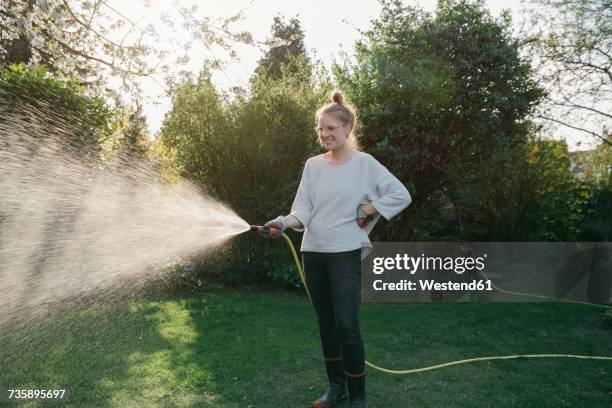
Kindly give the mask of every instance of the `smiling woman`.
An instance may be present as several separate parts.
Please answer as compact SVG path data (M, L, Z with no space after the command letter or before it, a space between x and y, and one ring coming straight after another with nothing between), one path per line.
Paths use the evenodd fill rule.
M344 102L343 94L336 90L330 97L330 102L319 109L315 115L319 140L327 152L311 158L306 163L290 215L279 217L265 224L279 235L287 228L305 231L301 247L307 286L317 315L322 348L329 384L325 393L312 403L313 408L331 407L349 396L351 408L365 408L365 351L360 331L358 314L361 286L361 261L372 249L368 234L382 215L389 220L411 203L411 197L404 185L371 155L359 151L355 140L356 114L353 108Z

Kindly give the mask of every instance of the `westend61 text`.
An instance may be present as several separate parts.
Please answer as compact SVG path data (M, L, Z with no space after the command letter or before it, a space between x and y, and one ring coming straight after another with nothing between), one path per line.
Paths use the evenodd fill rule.
M492 291L492 285L490 280L475 280L468 282L454 282L450 281L446 282L437 282L434 280L418 280L418 286L415 281L402 280L398 282L384 282L381 280L375 280L373 283L374 290L379 291L389 290L392 291L417 291L415 290L429 291L433 290L438 291Z

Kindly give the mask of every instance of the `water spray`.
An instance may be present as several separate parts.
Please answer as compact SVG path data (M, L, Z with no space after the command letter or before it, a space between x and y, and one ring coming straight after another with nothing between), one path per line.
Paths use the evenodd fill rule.
M0 225L0 345L4 336L16 332L17 327L27 328L30 323L67 303L79 306L96 297L121 299L140 290L151 277L158 277L174 268L177 260L197 252L211 250L250 228L233 210L206 193L198 185L183 179L168 183L153 160L129 152L88 150L83 146L69 142L78 128L78 118L60 115L53 106L20 104L18 110L6 112L2 104L12 97L0 91ZM15 330L5 330L5 324L12 324Z

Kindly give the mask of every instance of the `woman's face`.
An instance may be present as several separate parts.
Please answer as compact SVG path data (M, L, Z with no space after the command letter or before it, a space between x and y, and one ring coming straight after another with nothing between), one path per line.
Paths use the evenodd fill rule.
M350 124L345 124L334 116L329 114L323 114L319 117L317 131L322 145L329 151L341 148L347 143L347 138L350 131Z

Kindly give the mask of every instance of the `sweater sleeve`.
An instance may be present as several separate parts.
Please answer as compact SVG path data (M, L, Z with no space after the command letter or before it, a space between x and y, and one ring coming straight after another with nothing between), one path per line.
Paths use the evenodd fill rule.
M311 199L309 171L308 160L303 171L301 180L289 215L292 215L300 221L304 228L292 228L296 231L304 231L310 221L313 210L313 204Z
M391 174L387 168L374 159L374 163L375 169L374 174L376 178L376 189L379 197L370 204L388 221L411 204L412 199L407 189L396 177Z

